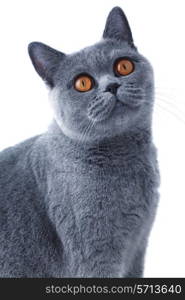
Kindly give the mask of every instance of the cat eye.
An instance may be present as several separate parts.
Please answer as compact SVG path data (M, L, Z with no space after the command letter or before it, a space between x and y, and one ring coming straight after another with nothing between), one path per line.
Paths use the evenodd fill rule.
M80 75L75 79L74 86L77 91L82 92L86 92L92 89L93 85L93 80L90 75L85 74L81 74L83 75Z
M132 61L130 59L126 58L123 58L116 60L114 67L114 71L119 75L124 76L128 75L134 71L134 65Z

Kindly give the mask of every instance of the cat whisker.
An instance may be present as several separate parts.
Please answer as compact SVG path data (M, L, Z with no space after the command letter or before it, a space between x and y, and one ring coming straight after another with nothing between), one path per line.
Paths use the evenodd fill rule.
M157 101L158 101L164 104L165 105L169 106L170 107L179 114L182 115L183 118L185 115L185 111L182 111L178 106L171 102L161 97L156 97Z
M76 140L76 145L81 147L82 145L83 147L82 139L83 141L83 138L88 126L89 126L89 122L87 125L87 120L84 120L81 124L81 131L80 129L81 133L78 140Z
M86 133L87 132L89 127L90 127L91 121L89 121L89 122L82 133L80 140L80 143L83 145L85 139Z
M167 94L164 92L165 93L161 92L155 92L155 96L158 97L158 96L164 99L169 102L173 103L175 106L175 102L176 103L180 101L181 103L179 104L185 106L184 100L185 98L185 93L184 95L180 95L176 94L178 95Z
M87 132L86 130L86 135L84 140L85 142L85 140L89 135L90 137L90 134L94 126L95 121L92 121L89 126Z
M90 120L87 126L84 131L83 135L81 139L81 143L83 144L86 140L87 137L92 129L94 125L95 121L92 121Z
M184 91L185 93L185 89L173 87L171 86L165 86L167 87L163 86L155 86L155 90L163 91L167 92L166 91L171 93L172 91L176 93L176 92L180 92Z
M185 90L181 89L172 90L168 89L164 90L159 89L155 89L155 93L156 97L158 95L163 97L169 101L175 102L175 103L179 102L181 105L185 105L185 100L184 102L185 96Z
M178 120L184 124L185 124L185 118L183 118L177 114L165 107L158 103L157 102L155 107L161 109L161 110L166 112L170 114L176 118Z

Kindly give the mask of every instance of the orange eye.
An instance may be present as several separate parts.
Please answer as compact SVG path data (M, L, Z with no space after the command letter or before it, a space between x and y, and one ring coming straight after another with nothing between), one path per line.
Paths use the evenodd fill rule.
M126 58L123 58L119 60L115 63L115 67L114 67L117 74L124 76L128 75L133 72L134 68L134 65L132 61Z
M74 86L76 90L81 92L85 92L89 91L92 87L93 85L93 81L91 77L87 75L81 75L77 77L75 81Z

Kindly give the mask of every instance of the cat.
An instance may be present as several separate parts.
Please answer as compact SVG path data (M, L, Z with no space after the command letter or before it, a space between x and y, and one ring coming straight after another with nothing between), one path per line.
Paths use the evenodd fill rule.
M69 55L65 54L39 42L30 43L28 49L33 66L49 88L49 97L54 117L46 132L2 151L0 155L0 277L99 277L103 278L132 277L143 277L144 259L149 236L158 206L160 179L157 158L157 152L152 139L152 115L154 100L154 81L152 67L146 58L141 55L134 44L130 27L122 8L114 7L108 15L102 39L96 44Z

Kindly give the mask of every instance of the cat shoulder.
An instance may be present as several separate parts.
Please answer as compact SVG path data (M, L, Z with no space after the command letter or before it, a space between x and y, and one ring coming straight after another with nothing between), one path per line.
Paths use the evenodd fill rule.
M0 183L7 179L6 178L14 176L19 177L19 172L24 172L24 168L26 172L26 166L29 164L30 154L35 144L39 137L39 135L34 137L33 137L26 140L16 145L5 149L0 152Z

